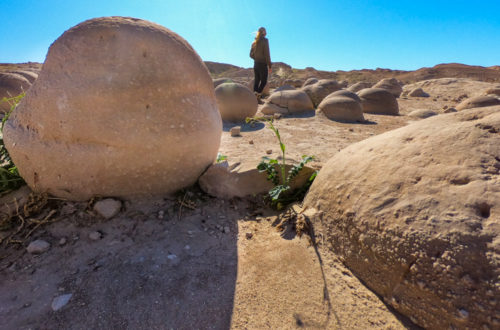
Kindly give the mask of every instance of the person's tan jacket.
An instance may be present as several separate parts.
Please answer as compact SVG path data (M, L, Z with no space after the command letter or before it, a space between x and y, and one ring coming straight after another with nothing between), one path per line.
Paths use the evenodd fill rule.
M258 40L258 41L253 43L250 52L250 57L254 59L256 61L254 62L262 63L266 63L269 68L271 68L271 63L268 38L263 37Z

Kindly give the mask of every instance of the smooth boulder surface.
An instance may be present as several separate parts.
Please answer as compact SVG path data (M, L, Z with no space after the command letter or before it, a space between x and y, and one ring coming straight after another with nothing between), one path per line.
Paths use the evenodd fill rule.
M496 105L500 104L500 99L494 96L486 95L488 96L480 96L469 98L464 100L459 104L456 107L457 110L463 110L467 109L483 107Z
M358 82L348 87L347 90L348 90L355 93L363 89L367 88L371 88L373 85L373 83L367 82Z
M220 142L222 123L217 107L212 80L206 67L198 55L183 38L166 28L151 22L133 18L115 17L104 17L86 21L68 30L51 45L39 76L5 127L4 136L6 146L22 176L33 190L40 192L46 191L56 196L73 200L86 200L95 195L125 197L160 195L171 193L193 184L207 167L215 160Z
M417 109L412 111L407 115L410 117L423 119L437 115L439 114L434 111L426 109Z
M303 84L302 87L303 87L317 83L319 80L316 78L312 77L307 79L306 80Z
M38 73L37 73L30 71L22 70L18 70L20 71L13 71L12 73L21 75L22 76L27 79L30 83L31 85L38 77Z
M318 109L320 111L328 118L332 120L340 121L353 122L363 122L364 120L363 111L361 105L361 103L350 97L339 95L341 96L329 96L326 98L319 104Z
M348 90L342 89L337 91L336 91L328 95L327 98L337 96L342 96L351 98L356 101L359 102L361 102L361 100L357 94Z
M253 117L257 111L258 105L257 99L252 91L242 84L236 83L224 83L215 88L215 94L221 116L223 121L238 122L244 121L248 117Z
M338 255L353 272L388 303L422 327L437 329L460 328L498 328L500 324L500 288L499 283L500 270L500 107L496 106L433 117L353 144L333 156L320 171L304 202L304 213L310 217L316 232L322 234L328 247Z
M360 91L357 94L360 98L362 102L363 112L372 114L395 115L399 115L399 108L398 103L396 97L385 89L375 88L368 88Z
M313 103L314 107L318 106L324 98L333 92L341 89L341 88L337 81L329 79L322 79L315 83L304 87L301 89L308 94Z
M386 78L381 80L372 87L375 88L379 88L384 89L388 91L396 97L396 98L400 96L403 90L402 87L402 83L396 79L394 78Z
M220 84L225 83L232 83L233 81L232 79L228 78L216 78L218 79L213 79L213 82L214 88L218 87Z
M485 94L488 95L495 95L499 97L500 97L500 86L498 87L490 88L485 91Z
M9 98L17 96L23 92L25 92L32 86L28 79L19 74L15 73L4 73L0 72L0 100L4 98L4 97ZM11 109L7 102L0 102L0 112L7 112Z
M288 109L288 113L297 113L310 111L315 109L308 95L304 91L300 90L284 90L282 91L275 92L268 97L267 101L280 107Z

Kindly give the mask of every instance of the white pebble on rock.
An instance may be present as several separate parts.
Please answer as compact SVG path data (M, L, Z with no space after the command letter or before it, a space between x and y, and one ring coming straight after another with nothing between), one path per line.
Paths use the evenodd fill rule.
M50 244L47 242L43 240L35 240L28 245L27 250L30 253L35 254L39 254L45 252L50 248Z
M96 241L102 238L102 234L100 232L96 231L89 233L89 238L94 241Z
M96 202L94 206L94 211L95 211L100 215L106 219L109 219L113 217L118 214L121 208L122 204L119 200L111 199L109 198Z
M61 295L54 298L52 302L51 307L53 311L56 311L67 305L72 296L72 294L63 294L65 295Z

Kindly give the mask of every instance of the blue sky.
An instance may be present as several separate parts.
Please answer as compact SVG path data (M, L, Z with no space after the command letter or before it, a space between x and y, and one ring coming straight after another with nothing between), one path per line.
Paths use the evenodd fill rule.
M365 1L351 0L310 1L278 0L263 1L231 0L147 0L141 1L117 0L37 0L0 0L0 63L14 63L30 61L43 62L49 46L67 29L87 19L104 16L131 16L156 22L178 33L188 41L204 60L227 63L250 68L253 64L248 55L254 32L261 26L267 27L272 60L288 63L296 68L312 67L328 71L385 68L410 70L453 62L485 66L500 65L500 0L475 1L449 0L394 1L374 0Z

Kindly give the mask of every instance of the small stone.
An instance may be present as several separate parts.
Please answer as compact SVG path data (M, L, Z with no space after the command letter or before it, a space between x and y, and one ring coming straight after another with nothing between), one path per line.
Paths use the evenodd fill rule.
M249 144L253 145L255 143L253 142L255 141L251 140L250 139Z
M94 231L94 232L89 233L89 238L94 241L100 240L102 238L102 234L98 231Z
M183 248L186 250L190 250L190 247L191 246L187 245Z
M109 198L96 202L94 206L94 211L95 211L100 215L106 219L110 219L119 213L122 205L121 201Z
M230 129L231 136L234 137L240 136L241 127L239 126L235 126Z
M59 244L61 246L65 245L67 243L67 239L66 237L62 237L59 241L58 245Z
M268 150L266 150L266 154L272 154L272 150L270 149Z
M53 299L51 306L53 311L56 311L62 308L66 305L67 305L70 300L72 296L72 294L65 294L63 295L57 296L57 297Z
M159 220L163 219L164 215L164 211L162 210L161 209L158 213L158 219L161 219Z
M444 113L453 113L458 111L454 108L452 107L451 107L446 109L445 108Z
M225 234L230 233L230 228L227 226L225 226L224 229L224 233L227 233Z
M26 251L32 254L40 254L47 251L50 247L50 244L47 242L43 240L35 240L29 244Z
M464 318L468 318L469 314L467 310L463 309L460 309L459 312L460 317Z
M273 115L274 119L280 119L282 116L282 114L280 113L274 113Z
M170 260L173 260L177 258L178 257L174 254L170 254L166 257Z
M253 233L252 232L248 232L245 234L246 238L247 239L251 239L253 237Z

